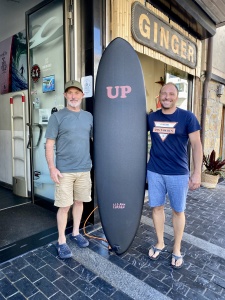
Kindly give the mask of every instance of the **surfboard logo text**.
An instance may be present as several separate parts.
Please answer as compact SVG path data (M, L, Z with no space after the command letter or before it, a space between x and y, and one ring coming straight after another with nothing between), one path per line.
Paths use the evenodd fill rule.
M108 86L110 87L106 87L107 93L108 98L112 99L121 98L127 98L127 94L131 93L132 89L131 86L114 86L116 87Z
M113 203L113 209L125 209L125 203Z

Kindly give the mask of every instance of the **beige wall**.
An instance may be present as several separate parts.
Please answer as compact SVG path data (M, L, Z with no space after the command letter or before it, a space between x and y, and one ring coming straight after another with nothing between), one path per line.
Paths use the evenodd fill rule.
M164 65L162 62L158 61L140 53L137 53L139 57L142 66L145 84L146 94L146 98L147 112L149 112L151 108L154 112L156 109L156 104L155 97L158 96L161 85L157 83L154 83L160 80L160 76L164 78Z

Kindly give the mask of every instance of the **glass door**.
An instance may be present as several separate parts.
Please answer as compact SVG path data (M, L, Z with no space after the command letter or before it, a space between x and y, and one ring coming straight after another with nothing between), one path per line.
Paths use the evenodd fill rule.
M29 96L30 121L27 125L29 126L29 139L28 148L30 148L31 162L31 191L33 203L36 197L53 202L54 196L54 184L50 177L48 168L45 157L45 133L49 118L54 112L63 108L65 104L63 95L64 89L65 60L64 31L64 0L54 0L52 1L45 1L26 13L27 42L28 44Z

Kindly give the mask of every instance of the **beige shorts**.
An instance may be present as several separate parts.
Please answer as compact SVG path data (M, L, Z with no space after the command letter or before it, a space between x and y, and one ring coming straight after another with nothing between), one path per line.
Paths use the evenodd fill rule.
M55 200L54 205L58 207L67 207L73 205L74 201L89 202L91 201L91 187L92 185L90 176L90 172L78 172L76 173L62 173L63 177L59 178L60 184L56 184L55 189Z

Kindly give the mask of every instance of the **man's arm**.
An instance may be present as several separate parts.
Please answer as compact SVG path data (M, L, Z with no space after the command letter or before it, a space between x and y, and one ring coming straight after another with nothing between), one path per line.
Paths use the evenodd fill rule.
M55 140L51 139L46 139L46 148L45 153L47 162L50 172L50 176L52 180L56 183L59 183L58 176L61 177L63 177L59 170L55 167L54 160L54 150Z
M194 166L194 171L190 178L189 183L189 188L192 190L199 188L201 183L201 177L202 165L203 155L202 146L200 138L200 131L195 131L197 132L190 133L189 136L190 141L192 149L193 160Z
M55 167L54 162L54 150L55 140L50 139L46 139L46 150L45 152L47 163L50 170L52 167Z

